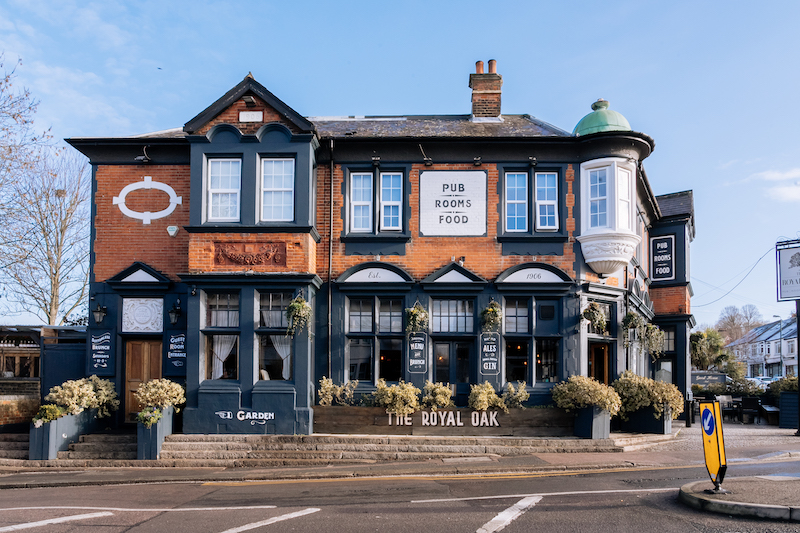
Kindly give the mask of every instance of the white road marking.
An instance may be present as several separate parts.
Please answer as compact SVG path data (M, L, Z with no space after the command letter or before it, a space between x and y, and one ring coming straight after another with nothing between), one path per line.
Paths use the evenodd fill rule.
M623 493L658 492L674 491L679 489L673 488L656 488L654 489L627 489L611 490L589 491L574 491L546 493L520 494L512 494L488 496L440 499L418 500L414 500L409 503L428 503L449 502L478 500L501 499L520 498L569 495L582 495Z
M93 513L56 518L4 527L0 528L0 532L16 531L33 528L49 525L71 521L81 520L109 516L113 516L113 513L109 512L99 512L97 513Z
M5 508L0 508L0 511L39 510L63 509L72 510L93 510L106 511L129 512L184 512L189 511L193 512L206 511L211 511L216 512L221 511L242 510L276 509L275 505L264 505L262 506L217 507L183 508L125 508L103 507L75 506L49 506L27 507Z
M491 520L478 529L476 533L493 533L501 530L541 500L541 496L530 497L524 498L512 506L498 514Z
M249 524L226 530L220 533L238 533L268 525L278 522L291 519L310 514L320 511L322 509L316 508L309 508L304 510L279 516L259 522Z

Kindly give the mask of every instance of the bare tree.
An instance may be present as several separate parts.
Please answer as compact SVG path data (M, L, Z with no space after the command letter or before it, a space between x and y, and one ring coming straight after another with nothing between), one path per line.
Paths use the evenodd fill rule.
M721 333L725 340L726 344L739 339L744 335L744 318L738 307L734 306L726 306L722 311L715 327Z
M89 201L90 187L87 161L75 152L61 153L50 150L48 156L40 158L30 173L25 178L10 185L14 198L14 204L7 214L6 229L10 238L8 243L2 246L4 268L3 273L6 280L11 303L42 318L50 325L61 325L72 312L85 304L88 287L89 225Z
M744 331L747 332L754 328L764 324L763 318L760 312L756 306L752 304L747 304L742 307L741 312L743 323Z

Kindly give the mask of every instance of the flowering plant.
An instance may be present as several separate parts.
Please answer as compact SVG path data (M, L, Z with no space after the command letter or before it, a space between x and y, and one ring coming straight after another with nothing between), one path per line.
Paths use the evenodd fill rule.
M287 332L288 336L293 337L297 330L307 326L311 319L312 313L312 309L309 303L300 294L287 305L286 315L288 323Z
M524 402L528 400L530 396L526 389L526 381L517 381L517 387L515 388L513 384L509 382L506 391L503 393L502 398L503 402L510 408L517 408L524 409Z
M474 410L483 411L493 408L502 410L507 413L508 409L503 399L496 392L493 386L487 381L482 384L470 385L471 391L469 395L468 402L469 407Z
M684 410L683 396L675 385L636 375L631 370L627 370L611 385L621 398L622 405L619 413L623 420L627 420L630 414L640 409L652 406L654 410L654 418L660 418L663 414L666 406L670 407L672 419L676 419Z
M161 409L154 407L146 407L137 413L137 422L141 423L147 428L151 428L153 424L157 423L161 419L163 414Z
M61 385L52 387L45 399L65 408L68 413L75 415L87 408L98 408L98 418L110 416L111 412L117 410L120 404L113 383L109 380L98 378L95 374L90 377L77 380L68 380Z
M566 381L558 383L552 390L552 397L558 407L569 410L595 406L607 411L613 416L617 414L621 407L621 398L613 388L590 377L573 375Z
M428 313L422 305L418 302L413 307L405 309L407 326L406 329L407 333L421 332L427 329L429 321Z
M53 404L45 404L40 406L39 410L32 420L34 427L39 428L45 423L48 423L65 415L68 412L63 407Z
M385 408L387 412L399 415L406 415L411 414L420 409L419 396L421 391L411 383L407 383L401 380L399 384L387 385L384 379L380 379L377 383L375 392L373 394L376 405Z
M428 380L423 389L422 405L430 407L431 411L435 411L438 409L442 409L454 407L452 399L453 392L451 387L440 382L434 383Z
M624 318L622 322L624 346L629 347L632 341L630 337L630 331L631 329L635 330L637 339L643 339L646 332L646 322L642 316L636 313L629 311Z
M355 400L354 396L354 392L358 384L358 380L351 381L342 385L335 385L331 379L324 376L319 380L320 386L318 393L319 399L319 405L324 406L331 406L334 402L338 405L353 405Z
M168 379L153 379L141 385L134 395L139 404L144 410L148 408L155 408L162 410L171 406L175 407L175 413L180 411L179 406L185 403L184 387Z
M502 321L502 309L499 303L495 301L491 301L487 307L481 312L482 330L485 331L494 331L498 329Z

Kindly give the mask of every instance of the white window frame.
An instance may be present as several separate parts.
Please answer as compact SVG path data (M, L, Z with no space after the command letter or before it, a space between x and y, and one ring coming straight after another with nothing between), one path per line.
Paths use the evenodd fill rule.
M242 159L238 158L221 158L214 157L206 159L206 185L205 189L206 195L206 220L213 222L239 222L241 210ZM211 173L213 164L223 162L238 163L239 171L237 188L221 188L213 189L212 184ZM236 202L236 212L235 216L227 217L213 216L212 212L215 195L222 195L235 194Z
M398 231L402 230L403 220L403 173L399 172L381 172L379 176L380 184L380 227L381 231ZM384 199L384 177L395 177L399 178L399 198L397 201ZM387 216L385 210L396 206L398 211L397 218L397 225L386 224Z
M559 226L559 222L558 201L559 197L558 190L558 172L535 172L534 177L535 205L536 212L535 217L537 230L558 230ZM554 180L555 195L553 200L539 198L539 177L552 176ZM540 207L546 207L553 206L554 225L542 224L542 215L540 211Z
M637 198L636 190L637 161L627 158L610 157L585 162L581 164L581 189L583 198L581 208L582 218L581 223L582 233L605 233L609 231L636 235L636 229L633 225L636 216ZM605 197L592 197L591 185L592 172L606 169L606 186ZM592 201L597 201L606 199L606 218L605 225L592 226L591 211ZM626 185L626 190L621 186Z
M609 182L609 174L612 174L610 167L602 167L589 170L589 228L605 228L609 227L610 212L609 189L613 187ZM604 175L604 194L600 195L600 184L599 179L601 171ZM594 192L595 184L594 179L597 175L597 193ZM596 204L598 207L596 214L593 209ZM601 215L604 219L602 223L600 219ZM604 206L601 212L600 205ZM598 219L595 224L595 217Z
M260 168L259 179L259 203L260 221L265 222L290 222L294 221L295 189L296 177L295 162L293 158L283 158L261 157L259 163ZM285 163L290 162L292 174L291 187L272 187L268 188L264 186L265 171L265 162L281 162ZM280 193L291 193L290 213L288 217L269 218L265 216L265 194L269 192Z
M529 184L530 177L527 172L518 172L510 171L505 173L505 196L504 194L505 202L504 225L506 232L513 233L518 233L527 232L529 227L529 218L530 216L528 206L529 189L530 183ZM525 177L525 190L522 199L513 200L509 200L509 175L520 175ZM524 221L524 228L509 229L508 225L509 215L509 205L522 205L525 216Z
M350 231L354 233L371 233L373 229L374 210L373 209L374 183L374 174L371 172L351 172L350 177ZM367 200L355 200L354 195L355 188L354 183L355 177L369 177L370 188L370 192L367 196ZM357 207L362 207L367 205L369 214L368 219L369 227L357 227L355 212Z

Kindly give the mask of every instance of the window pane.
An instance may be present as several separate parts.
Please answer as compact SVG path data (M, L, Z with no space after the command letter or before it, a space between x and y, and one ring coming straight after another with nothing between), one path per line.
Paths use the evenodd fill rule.
M206 379L238 379L238 335L221 335L214 334L210 335L206 335Z
M399 381L402 376L402 341L399 339L380 339L379 370L379 378L383 378L387 381Z
M212 159L208 162L208 218L213 219L239 219L239 199L241 164L240 160Z
M403 312L401 300L388 300L380 299L379 327L379 332L386 333L403 333Z
M528 173L506 173L506 231L527 231L528 198L527 187Z
M293 221L294 177L294 159L263 159L262 164L262 220L269 221Z
M239 308L238 293L212 293L207 295L206 323L207 327L225 327L238 328L239 324Z
M505 327L507 333L528 333L528 312L529 298L510 298L506 300Z
M450 378L449 369L450 359L449 355L450 351L450 343L435 343L435 381L443 383L450 383Z
M275 335L259 335L260 344L259 365L259 374L258 378L261 380L292 380L292 345L291 338L283 334Z
M523 381L529 382L528 373L528 341L508 341L506 345L506 381L510 382Z
M473 302L470 300L434 300L433 323L432 327L434 332L473 332ZM442 305L437 305L440 301Z
M557 371L557 360L559 343L558 339L542 339L536 338L536 382L554 382L558 380Z
M456 355L457 359L456 364L456 383L469 383L469 358L470 348L468 343L456 343Z
M373 329L372 299L351 299L349 309L349 331L352 333L360 332L365 333L371 333Z
M349 339L349 379L352 381L356 380L361 381L372 381L373 377L372 344L372 339Z
M286 315L286 311L291 299L291 293L262 293L260 296L260 327L275 328L279 328L284 329L288 327L288 321Z

